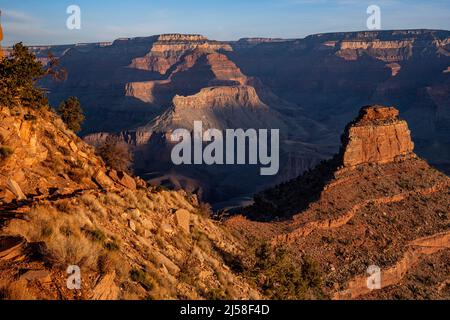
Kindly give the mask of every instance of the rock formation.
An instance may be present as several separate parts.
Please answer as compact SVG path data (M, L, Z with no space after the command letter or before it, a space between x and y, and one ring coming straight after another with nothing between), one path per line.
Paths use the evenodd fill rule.
M157 72L164 75L172 66L176 64L185 53L194 50L214 51L219 50L231 50L231 48L228 44L209 40L205 36L198 35L167 34L159 36L149 52L146 56L133 59L130 65L131 68Z
M397 119L399 112L395 108L391 108L379 106L370 106L362 109L359 116L356 121L350 124L343 137L343 166L355 166L360 164L375 163L386 163L391 162L398 158L409 156L413 154L414 145L411 140L410 132L406 121Z
M180 96L174 96L173 103L176 108L190 108L194 109L199 108L199 109L208 108L231 108L235 107L256 108L268 108L258 97L254 88L249 86L229 86L227 87L213 87L203 88L198 94L186 97Z

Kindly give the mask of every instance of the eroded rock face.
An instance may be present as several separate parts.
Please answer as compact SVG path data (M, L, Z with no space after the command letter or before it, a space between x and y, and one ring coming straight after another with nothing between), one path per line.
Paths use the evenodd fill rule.
M168 34L159 36L157 40L153 45L151 50L146 56L135 58L130 65L131 68L157 72L164 75L187 51L199 49L202 50L211 50L209 51L220 50L231 51L232 49L228 44L216 41L209 41L206 37L199 35Z
M221 108L228 107L246 107L255 108L264 106L257 95L255 89L249 86L231 86L229 87L215 87L205 88L195 95L186 97L180 96L176 96L173 101L176 108L206 108L217 107Z
M352 123L348 126L343 138L343 165L347 167L352 167L360 164L369 163L386 163L391 162L403 156L413 155L414 145L411 139L410 131L406 122L398 118L399 113L397 109L389 107L377 106L369 106L361 109L359 117Z

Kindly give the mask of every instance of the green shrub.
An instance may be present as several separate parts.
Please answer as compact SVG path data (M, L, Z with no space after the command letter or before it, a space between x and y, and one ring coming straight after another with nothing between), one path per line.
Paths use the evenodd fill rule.
M130 276L132 280L139 283L148 291L152 290L154 286L153 282L148 276L144 270L133 268L130 272Z
M61 102L57 111L63 121L71 131L78 132L81 130L81 126L85 119L79 100L75 97L70 97L65 101Z
M311 259L307 257L299 258L284 247L280 246L274 248L267 243L263 243L255 249L254 256L254 267L247 271L248 275L268 298L278 300L298 300L314 298L324 298L322 287L322 277L318 267Z
M46 69L36 58L35 55L28 50L22 43L18 43L13 46L11 54L7 57L0 60L0 105L6 106L11 108L16 107L29 107L38 109L47 105L48 101L45 95L45 91L36 85L37 81L45 76L50 75L57 79L61 79L65 77L65 71L59 68L57 60L53 56L49 55L50 61Z
M109 241L105 243L104 246L107 250L112 251L118 251L120 248L120 244L115 241Z
M101 231L102 230L96 229L94 230L86 230L87 235L94 241L103 243L106 239L106 235Z

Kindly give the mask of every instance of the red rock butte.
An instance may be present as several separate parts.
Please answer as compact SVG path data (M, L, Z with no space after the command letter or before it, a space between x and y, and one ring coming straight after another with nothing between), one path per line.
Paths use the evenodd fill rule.
M343 152L343 165L346 167L351 167L367 163L389 163L407 157L415 156L413 152L414 148L407 122L399 119L399 111L392 107L386 107L377 105L362 107L357 119L348 125L342 139L343 144L342 148Z

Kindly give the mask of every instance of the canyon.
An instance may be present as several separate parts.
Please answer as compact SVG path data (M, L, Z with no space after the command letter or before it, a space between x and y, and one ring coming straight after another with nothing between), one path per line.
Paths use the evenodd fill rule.
M53 51L68 72L68 79L63 82L43 81L42 85L49 90L50 103L54 105L71 95L79 96L87 118L82 134L87 142L95 145L110 135L117 136L135 149L135 172L144 178L156 182L165 181L168 187L181 186L189 190L196 190L217 207L225 208L238 205L254 193L297 176L322 160L330 158L340 147L339 134L358 113L358 106L378 103L397 107L412 129L416 152L438 168L447 172L450 164L450 115L448 106L449 78L446 71L450 64L450 32L442 30L398 30L390 31L347 32L311 35L303 39L280 39L246 38L236 41L214 41L200 35L173 34L135 38L122 38L110 43L98 43L51 47L31 48L44 63L47 52ZM280 129L280 172L271 179L254 178L256 172L233 166L222 171L211 167L179 167L167 164L172 145L167 138L174 129L181 128L191 130L194 120L200 120L209 128ZM237 188L233 187L244 174L246 183Z

